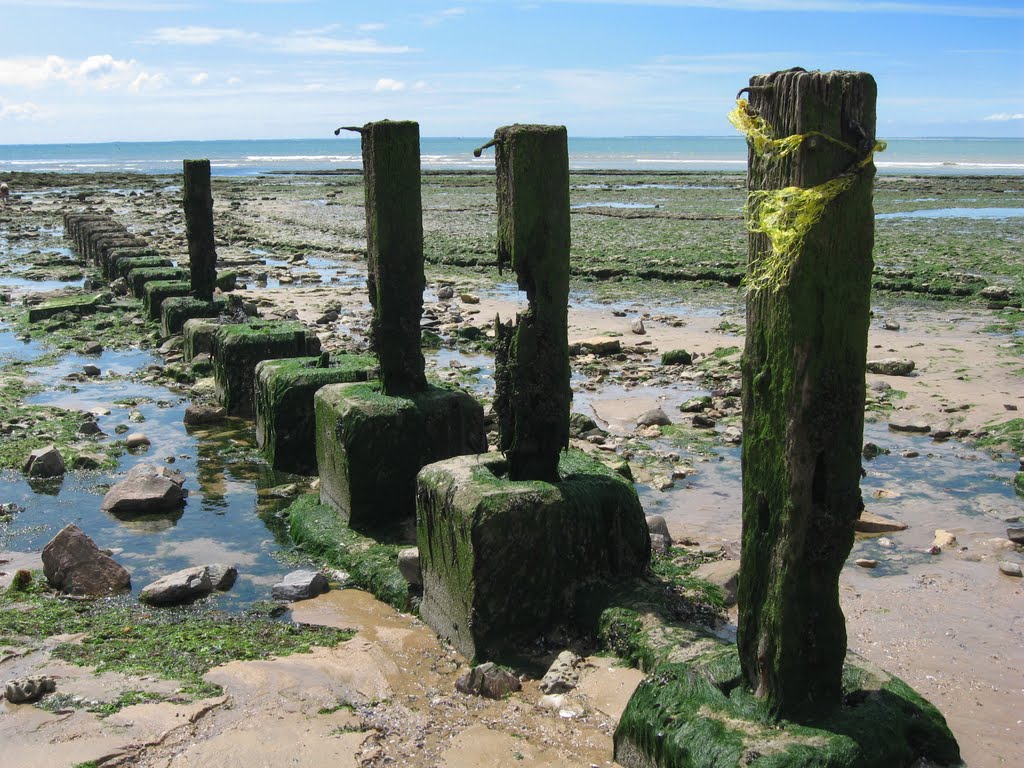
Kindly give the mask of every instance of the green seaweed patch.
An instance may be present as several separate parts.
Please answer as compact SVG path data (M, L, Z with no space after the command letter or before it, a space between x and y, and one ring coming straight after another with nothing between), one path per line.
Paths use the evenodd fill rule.
M24 592L0 594L0 635L37 647L47 638L65 633L86 633L80 642L59 644L52 649L53 656L78 665L135 675L157 675L182 682L184 694L201 698L220 693L220 687L203 681L203 675L214 666L237 660L254 660L308 651L314 646L333 646L352 638L354 631L281 622L258 616L234 616L192 608L151 610L129 599L68 600L49 591L40 573Z
M811 725L772 720L763 700L755 698L745 685L735 645L710 650L685 663L663 663L638 687L622 716L615 733L615 758L628 765L649 764L670 768L689 768L742 765L764 768L884 768L912 765L921 757L946 766L959 763L959 748L940 712L901 681L849 658L843 674L843 704Z
M1024 418L1016 418L1003 422L986 426L987 435L978 439L976 445L992 454L999 454L1008 453L1018 456L1024 455Z
M300 497L285 510L292 539L305 554L322 560L349 573L350 578L347 585L368 591L378 599L401 610L409 609L409 586L398 569L398 553L404 544L374 540L352 531L330 507L321 504L317 495L308 494Z

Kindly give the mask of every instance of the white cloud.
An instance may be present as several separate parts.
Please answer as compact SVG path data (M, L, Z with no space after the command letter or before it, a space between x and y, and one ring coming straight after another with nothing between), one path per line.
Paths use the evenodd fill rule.
M238 29L197 26L186 26L182 27L162 27L155 30L144 42L149 42L176 45L210 45L227 41L251 40L260 37L254 33L248 33Z
M117 59L108 54L90 56L76 63L55 55L40 57L20 57L0 60L0 85L28 88L38 88L58 83L96 90L107 90L126 86L136 91L136 83L155 84L163 80L163 76L141 71L136 61Z
M208 73L204 72L200 72L195 75L191 78L191 84L198 86L203 85L208 79Z
M137 93L144 91L158 90L168 83L166 79L162 74L151 74L143 72L136 77L129 86L130 91Z
M358 25L357 29L362 32L377 32L386 29L387 25L379 22L373 22L371 23L366 23Z
M551 3L633 6L673 7L762 12L805 12L809 13L826 12L863 14L870 13L996 18L1024 18L1024 8L973 4L955 4L885 0L547 0Z
M374 90L378 92L389 91L400 91L405 89L406 85L404 82L395 80L390 78L381 78L376 82Z
M1024 120L1024 113L1007 113L996 113L985 117L982 119L986 121L1003 122Z
M435 14L421 16L422 23L427 26L431 26L466 15L466 9L462 7L453 7L441 11Z
M29 120L44 116L45 110L41 107L31 102L13 103L0 98L0 119Z
M366 54L403 54L414 50L406 46L388 46L369 38L357 39L343 39L321 36L310 36L292 35L294 36L272 38L267 42L274 49L284 53L304 54L327 53Z

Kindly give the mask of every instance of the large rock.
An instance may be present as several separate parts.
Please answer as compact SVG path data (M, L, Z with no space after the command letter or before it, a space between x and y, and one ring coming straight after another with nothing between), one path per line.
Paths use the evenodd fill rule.
M521 683L515 675L508 671L499 667L492 662L487 662L473 668L461 676L456 682L455 686L459 692L469 695L478 695L493 699L501 699L512 692L521 690Z
M205 596L215 590L226 591L234 584L237 574L235 567L217 564L209 565L195 566L167 575L144 587L139 597L140 601L156 606L175 605L189 602Z
M53 444L33 450L24 464L23 471L31 477L45 478L63 475L65 471L65 461L60 453Z
M907 524L898 521L887 519L864 509L854 524L855 531L859 533L884 533L901 531L907 529Z
M43 548L41 556L45 578L55 589L73 594L103 596L130 590L130 574L110 557L100 551L96 544L74 524L69 524L63 529Z
M283 581L272 586L272 596L274 600L297 601L316 597L328 589L328 583L326 577L317 571L300 570L287 574Z
M558 655L543 677L539 685L540 690L547 694L556 694L568 692L578 685L580 676L577 668L581 660L579 656L570 650L565 650Z
M9 703L15 704L30 703L39 700L42 696L55 690L56 686L54 678L42 674L8 681L5 685L4 696Z
M146 464L140 464L131 469L125 479L113 486L105 496L101 504L102 510L117 514L131 513L141 514L173 510L181 506L188 492L183 489L184 476L167 468Z
M704 563L693 571L691 576L707 582L721 589L725 607L729 607L736 604L739 572L740 572L740 562L736 560L722 560L713 562Z
M907 376L916 369L914 361L906 358L887 358L879 360L869 360L867 363L867 370L869 373L893 376Z

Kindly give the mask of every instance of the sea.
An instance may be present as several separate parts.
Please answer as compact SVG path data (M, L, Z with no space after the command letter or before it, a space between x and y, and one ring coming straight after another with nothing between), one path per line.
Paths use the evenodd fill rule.
M180 173L183 158L209 158L214 176L243 176L282 172L326 171L361 168L360 144L357 136L317 139L186 141L0 145L0 173L35 171L77 173L112 171L164 174ZM604 169L634 171L658 170L717 171L743 171L746 166L746 140L740 136L703 136L570 137L570 167L579 170ZM874 158L880 174L982 175L1024 175L1024 138L901 138L889 140L887 150ZM421 142L422 167L427 170L493 170L493 149L476 159L472 151L489 140L482 137L422 137Z

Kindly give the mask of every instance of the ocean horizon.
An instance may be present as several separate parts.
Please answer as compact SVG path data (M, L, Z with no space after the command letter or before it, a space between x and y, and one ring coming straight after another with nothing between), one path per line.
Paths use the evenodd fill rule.
M85 173L98 172L130 172L160 174L180 174L183 158L209 158L214 176L242 176L291 171L299 172L361 169L359 137L341 138L79 143L0 145L0 173L27 172ZM577 170L676 171L743 171L746 166L746 143L742 136L716 136L569 137L570 168ZM876 155L875 161L879 174L978 175L1024 175L1024 138L939 137L889 139L886 152ZM485 152L481 158L473 158L472 150L490 140L485 137L421 137L421 160L424 170L494 170L493 152Z

